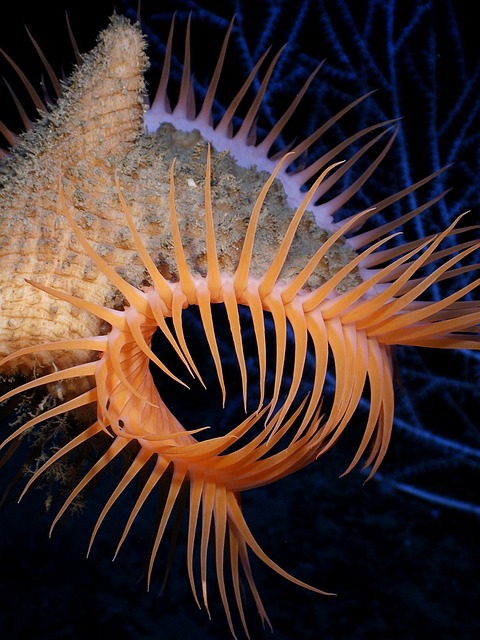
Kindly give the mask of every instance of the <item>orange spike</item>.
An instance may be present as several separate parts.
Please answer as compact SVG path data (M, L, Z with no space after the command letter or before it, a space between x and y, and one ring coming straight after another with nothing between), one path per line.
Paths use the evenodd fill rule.
M367 373L368 355L367 339L364 333L358 332L352 326L341 326L342 340L342 348L345 352L343 360L339 360L338 349L334 357L338 370L338 379L345 393L343 405L339 407L336 396L331 413L323 429L316 438L316 447L323 440L330 436L327 446L322 447L322 454L336 442L348 424L358 406L363 392L364 392ZM331 331L328 336L334 345L338 341L333 341ZM344 362L349 365L341 364Z
M207 554L208 548L215 495L215 484L211 481L205 481L203 486L202 499L202 526L200 548L200 564L201 578L202 594L204 603L209 619L211 619L208 603L207 588Z
M0 123L0 132L6 140L10 146L14 146L17 142L17 135L15 135L1 120ZM8 153L5 152L5 156L8 156Z
M335 158L345 149L354 144L356 141L378 129L392 124L398 122L398 119L392 119L386 121L380 122L365 128L362 130L357 132L348 138L343 139L339 144L332 148L314 162L305 168L295 173L295 179L301 184L305 184L308 180L314 176L326 166L330 165Z
M298 273L292 281L282 289L281 297L285 304L290 303L300 291L326 254L337 241L349 231L350 227L356 224L360 220L367 216L370 210L368 209L353 216L326 240L318 249L302 270Z
M295 347L294 361L294 365L290 387L286 398L281 408L275 417L275 421L281 422L291 406L296 396L302 380L303 371L307 352L307 339L308 337L306 319L300 299L295 301L285 306L286 317L290 323L294 334L293 342Z
M205 180L205 215L206 237L207 275L207 281L209 290L212 295L213 301L216 302L220 299L220 293L222 286L222 281L218 261L218 256L216 244L211 195L211 152L210 143L207 146L207 154Z
M249 562L247 546L242 536L241 532L235 532L235 536L238 543L239 554L243 569L255 602L263 627L267 623L272 633L273 633L273 628L268 618L253 578L253 574ZM238 497L233 494L228 494L229 502L233 500L237 501ZM234 527L230 525L230 531L235 531ZM234 521L231 517L230 521Z
M189 305L195 303L195 299L196 285L188 267L182 242L178 222L178 218L175 203L175 191L174 174L175 160L173 160L170 169L170 192L169 199L171 222L172 233L174 245L174 250L176 262L179 274L179 278L180 286L186 297Z
M455 331L472 327L477 323L480 312L454 317L449 320L440 321L421 326L415 326L420 322L438 311L448 307L451 302L454 302L476 288L480 285L480 277L473 282L447 297L435 303L431 303L427 306L423 308L410 311L406 314L400 314L393 317L383 323L378 327L368 331L369 335L377 335L381 336L395 332L399 340L399 345L401 342L398 334L398 330L404 328L411 334L419 332L427 336L437 334L439 336L446 332Z
M288 153L280 159L273 171L263 186L257 198L251 214L244 240L238 264L233 280L237 299L241 300L243 294L248 284L249 272L253 250L256 230L258 223L260 213L266 196L270 188L284 164L286 159L292 154Z
M113 559L115 560L130 530L132 525L138 514L141 508L170 464L164 459L158 455L155 466L142 489L131 511L117 546Z
M192 88L191 85L191 78L190 65L191 61L190 42L191 11L188 16L186 28L184 54L184 58L182 70L182 75L179 92L179 97L174 110L180 110L188 116L189 114L189 100Z
M304 153L309 151L317 140L340 119L364 100L374 93L376 91L371 91L356 99L350 103L337 113L305 139L299 143L291 150L293 154L290 160L290 164L295 159L299 157Z
M398 131L398 126L394 128L393 133L377 156L369 165L367 169L351 184L347 188L342 190L338 195L325 203L317 206L317 211L327 210L335 212L339 210L354 196L382 162L393 144ZM356 153L350 158L325 181L314 196L314 199L318 199L332 188L335 183L339 181L342 176L375 144L384 136L392 130L389 128L384 131L368 142Z
M56 381L69 379L71 378L89 376L95 374L96 364L95 362L91 363L80 364L67 369L56 371L54 372L35 379L17 387L0 397L0 403L16 395L45 384L49 384Z
M98 336L91 338L82 338L75 340L65 340L34 345L22 348L12 353L0 360L0 369L9 362L21 356L47 351L53 351L65 349L72 350L82 350L105 351L107 347L108 340L107 336Z
M90 245L84 234L75 221L65 201L62 183L59 179L59 212L63 214L67 219L78 240L86 253L99 269L117 288L126 297L130 304L136 307L138 311L145 312L147 307L143 293L128 283L111 267L104 260Z
M257 351L259 362L259 398L258 411L263 406L265 395L266 371L267 366L265 329L263 307L256 287L250 287L245 290L243 294L244 303L248 306L251 314L253 325L257 346Z
M190 585L193 595L198 607L201 608L201 606L197 595L194 578L193 565L193 559L196 531L200 506L202 498L204 480L201 478L191 479L190 486L190 502L187 547L187 567Z
M247 113L244 117L241 125L235 136L236 139L243 140L247 143L247 139L255 120L257 113L270 80L270 78L283 51L286 45L283 45L274 57L267 70L255 97L252 102L250 107Z
M442 173L448 168L448 166L440 169L410 186L403 189L374 204L371 209L372 212L369 217L381 211L392 204L397 202L410 193L416 191ZM371 241L370 232L366 232L362 234L357 234L350 239L351 246L357 250L369 243ZM377 228L382 231L379 236L384 235L394 228L397 228L410 218L412 212L393 221L394 225L390 230L390 222ZM356 230L363 225L358 225L355 229Z
M369 324L369 329L378 325L385 326L385 321L391 318L398 312L408 307L409 304L413 302L432 284L438 281L440 276L459 260L476 250L476 247L470 247L463 252L444 263L429 275L421 279L417 285L405 293L401 296L396 298L383 306ZM425 315L427 318L430 313L434 313L436 308L444 308L447 304L449 299L455 300L464 295L473 289L478 285L479 279L469 284L461 295L458 290L452 297L445 298L439 301L439 307L435 307L436 303L432 303L426 308L429 310ZM412 324L417 321L412 318ZM364 324L361 320L359 326Z
M233 531L232 527L229 527L229 551L232 580L236 603L240 616L243 628L245 632L247 639L250 640L242 600L240 585L239 562L238 564L239 556L239 550L238 541Z
M28 131L32 126L32 120L28 116L23 106L12 88L8 82L4 77L3 79L14 102L23 124L24 128ZM12 135L16 141L17 137L12 132ZM8 140L9 136L4 134ZM8 135L8 129L7 132Z
M7 53L0 48L0 52L13 68L24 85L28 92L30 97L36 108L43 112L47 112L47 108L35 89L24 73L20 68Z
M43 465L36 470L27 483L19 497L18 501L19 503L32 485L38 478L42 474L50 467L62 457L81 444L103 431L101 426L96 422L86 429L53 454Z
M121 494L135 477L144 467L151 458L154 453L146 449L140 449L140 450L122 478L118 482L113 492L104 506L96 522L90 538L90 539L86 556L89 557L92 546L98 531L108 512Z
M409 212L391 221L391 222L380 225L369 231L359 234L352 238L352 243L357 251L362 247L367 245L379 238L385 236L393 230L402 228L405 223L414 218L420 215L425 211L429 210L438 202L445 197L449 190L447 190L442 193ZM378 213L378 209L372 208L373 213ZM359 240L360 235L361 235L361 240Z
M159 328L165 336L193 378L194 373L186 357L182 351L180 346L171 331L166 322L162 302L157 291L153 293L147 291L146 294L155 320Z
M65 10L66 25L67 23L67 29L74 54L75 60L77 65L82 64L83 58L81 54L77 45L76 40L73 33L68 16L68 12Z
M149 591L153 566L165 529L178 496L180 490L182 486L187 472L187 468L179 469L174 466L174 472L170 484L166 503L163 510L161 520L156 535L152 549L147 574L147 587Z
M213 73L200 111L197 117L199 120L211 124L212 114L212 106L215 98L218 85L224 63L229 40L234 23L235 15L231 21L225 35L221 49L217 59L215 69Z
M325 595L337 595L332 593L326 592L316 588L296 578L284 570L266 555L256 541L243 517L243 515L236 500L231 498L234 496L227 495L227 499L229 512L237 530L241 533L242 537L258 558L277 573L291 582L312 591Z
M146 341L141 329L141 322L137 313L130 307L124 310L132 335L141 351L164 372L168 376L181 385L188 389L188 385L180 379L169 370L152 350ZM124 382L128 385L128 380ZM134 393L133 389L129 389Z
M256 146L257 150L262 151L267 156L271 147L279 136L287 123L290 119L309 87L311 83L324 63L324 61L318 64L304 83L300 90L284 113L261 142Z
M78 495L96 475L106 467L129 443L129 440L122 438L116 438L105 453L92 467L72 491L57 514L53 521L49 531L49 537L51 537L54 528L62 516L73 501Z
M285 308L281 300L280 295L276 296L272 293L263 300L263 305L265 309L271 313L275 328L276 348L276 353L275 376L274 387L272 403L266 420L267 424L271 416L274 411L279 400L280 390L284 370L287 330Z
M62 92L62 88L58 78L43 52L35 39L31 34L28 28L25 27L28 35L36 50L42 63L44 66L50 79L52 85L54 89L55 95L57 99L61 96Z
M68 302L76 307L81 308L106 321L111 325L120 329L124 328L126 324L126 320L122 312L98 305L95 303L75 297L56 289L38 283L26 278L25 281L40 290L54 297Z
M302 422L298 429L297 435L294 440L302 433L310 421L315 411L320 404L327 371L328 359L328 338L324 320L320 310L316 309L313 311L305 314L308 333L313 343L315 355L315 373L312 388L312 395Z
M196 291L196 298L200 313L202 323L205 334L214 362L217 375L222 393L222 406L225 407L226 395L226 391L221 360L217 345L211 307L211 301L210 292L205 282L202 281L197 284Z
M358 298L375 284L377 278L381 277L378 273L367 280L358 285L353 289L332 300L327 300L328 297L347 275L353 271L362 261L362 260L388 241L395 236L391 236L380 240L376 243L357 256L319 287L310 294L303 297L303 305L305 312L311 311L319 304L326 301L325 307L322 310L326 319L334 316L333 309L337 310L337 306L344 308L351 304L351 300ZM404 261L408 259L405 255L400 260ZM412 254L416 253L415 249Z
M239 310L233 287L233 283L230 281L223 285L223 296L229 324L237 360L240 370L242 383L243 401L245 411L247 411L247 391L248 379L244 354L242 337L240 321Z
M137 230L133 221L132 215L121 190L117 171L115 171L115 180L117 192L122 208L126 220L137 250L162 300L167 306L171 306L172 291L166 279L161 275L146 248Z
M0 443L0 449L1 449L10 442L34 426L48 419L69 411L86 405L95 402L97 399L97 389L92 389L60 405L49 410L30 420L24 424Z
M227 519L227 505L226 490L224 486L218 484L215 491L214 510L214 520L215 559L217 579L220 595L226 615L229 627L233 637L236 638L225 586L224 567L224 552L226 539Z
M176 13L175 11L172 18L163 61L161 77L159 82L153 102L152 107L156 107L160 102L161 106L161 109L170 114L171 110L168 98L167 91L167 87L170 75L173 36L175 23Z
M228 107L219 123L215 128L215 132L224 134L225 137L229 137L229 130L236 110L241 101L251 85L259 69L271 49L269 47L255 65L242 86L228 106Z
M192 357L187 346L183 329L182 318L182 309L187 306L187 300L185 294L178 288L174 289L174 294L172 304L172 319L175 332L178 342L183 353L195 375L202 385L206 388L206 386Z
M263 298L270 293L277 280L285 262L289 250L303 215L318 187L325 178L332 170L344 162L338 162L325 169L315 182L302 201L295 213L284 236L275 256L269 268L262 278L258 288L260 297Z

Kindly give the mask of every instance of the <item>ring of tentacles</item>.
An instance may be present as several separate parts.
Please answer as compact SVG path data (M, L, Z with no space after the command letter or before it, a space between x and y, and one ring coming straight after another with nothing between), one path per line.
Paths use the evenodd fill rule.
M390 344L397 343L446 347L467 345L476 338L460 332L479 319L480 311L459 317L457 300L478 284L478 280L438 303L419 303L415 298L475 248L470 246L437 268L431 275L417 282L412 276L431 258L441 241L454 230L456 222L439 235L419 243L347 293L333 295L337 286L359 264L368 260L390 236L373 243L320 288L306 292L303 285L336 240L369 212L357 214L342 226L317 251L293 281L283 284L277 280L298 224L324 174L315 182L299 207L268 271L259 280L248 276L255 234L263 200L282 164L281 160L258 196L249 224L236 273L228 278L219 270L210 189L210 152L206 162L205 219L208 274L203 278L189 271L178 227L174 187L174 164L171 168L170 215L179 279L171 283L161 275L142 243L118 183L118 193L132 238L154 285L141 290L127 283L90 246L75 221L59 187L59 210L67 217L81 245L97 266L119 289L129 304L119 312L32 282L37 287L105 320L112 327L107 335L42 344L17 351L2 361L45 350L84 349L100 352L98 360L51 373L27 383L4 395L2 400L37 386L77 377L95 376L95 387L25 423L4 441L3 446L44 420L91 403L97 403L97 420L50 458L30 479L24 491L49 467L74 448L103 431L112 436L112 444L72 492L54 520L53 526L82 489L135 439L141 449L102 510L92 534L91 544L110 507L152 457L156 463L136 502L118 544L119 549L140 509L167 469L171 474L169 493L151 554L148 581L163 534L182 485L187 481L190 487L187 566L193 592L197 600L193 566L194 548L200 511L201 579L205 606L208 540L214 536L216 572L222 600L231 624L224 578L225 545L228 538L231 572L237 605L243 620L239 563L243 569L263 619L268 621L254 583L247 555L248 546L267 565L296 584L324 593L288 574L262 551L243 518L239 497L241 491L271 483L309 464L334 444L354 414L368 379L370 390L370 412L362 441L348 471L360 460L370 442L371 448L366 463L374 474L386 452L392 427L394 406ZM245 305L251 311L260 365L260 400L258 410L224 436L197 442L194 431L186 431L166 406L151 376L150 361L173 377L150 347L153 334L159 328L191 375L201 376L189 352L182 325L182 312L192 304L198 307L220 385L225 393L224 377L212 319L212 304L224 304L240 369L244 399L247 395L248 375L244 358L238 305ZM264 311L270 313L275 325L277 359L274 397L264 404L266 365ZM316 365L313 389L292 414L287 411L299 392L308 339L314 344ZM293 379L287 398L278 406L288 323L293 330L295 346ZM329 351L333 354L336 367L336 393L328 416L321 416L321 401ZM247 438L250 430L262 419L266 424L253 439ZM378 283L385 285L374 297L364 297ZM289 443L271 455L268 453L284 439ZM167 325L167 317L173 320L174 333ZM295 424L295 436L286 438ZM425 251L412 260L422 247Z

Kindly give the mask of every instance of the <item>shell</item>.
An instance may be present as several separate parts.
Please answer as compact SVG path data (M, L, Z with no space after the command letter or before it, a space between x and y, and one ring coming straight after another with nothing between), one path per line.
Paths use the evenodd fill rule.
M144 72L146 68L145 43L139 27L116 15L108 28L100 34L97 45L73 75L57 105L22 136L0 168L0 216L2 221L0 289L0 358L16 350L42 342L99 334L101 321L32 287L25 279L37 280L42 284L109 307L123 303L113 285L96 269L76 239L65 217L57 212L60 178L67 201L75 208L75 217L89 241L93 242L97 252L128 281L136 286L149 279L127 229L114 180L118 172L123 195L130 206L136 226L161 273L169 278L177 278L169 221L169 173L171 160L176 157L176 199L182 236L188 239L185 249L192 272L205 275L204 191L206 144L198 131L180 132L165 123L154 135L144 132ZM212 185L219 263L223 272L233 274L253 205L269 174L241 167L226 150L212 155ZM252 275L265 272L294 214L279 180L268 192L257 231ZM293 278L329 234L316 224L312 213L306 212L282 273L287 280ZM24 357L4 367L3 374L40 372L54 365L60 369L91 358L88 353L56 353ZM340 241L308 282L314 288L351 259L355 252Z

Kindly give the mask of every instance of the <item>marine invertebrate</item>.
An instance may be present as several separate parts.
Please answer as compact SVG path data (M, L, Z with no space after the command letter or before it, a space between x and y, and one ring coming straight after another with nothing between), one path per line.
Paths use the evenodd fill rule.
M198 116L193 108L187 35L185 70L178 100L172 113L167 100L168 61L146 123L152 129L168 121L185 129L182 134L163 124L155 136L141 136L143 51L140 32L117 17L59 104L6 161L5 200L10 211L19 191L12 169L38 177L41 162L48 201L42 208L35 199L33 240L37 241L38 227L59 212L46 236L52 255L63 244L71 252L54 258L46 279L36 283L39 299L32 311L32 324L38 334L38 309L51 313L44 323L43 341L67 324L67 332L56 342L32 344L27 331L14 335L29 343L3 358L2 367L20 363L25 371L41 353L41 366L48 367L53 353L56 370L9 393L4 398L44 384L94 375L95 387L20 427L5 440L5 444L49 417L96 401L97 419L49 461L31 481L72 448L104 430L114 438L111 446L72 493L72 498L134 439L142 448L102 512L93 536L116 498L153 457L156 463L127 523L121 544L144 500L164 474L172 472L168 501L156 535L150 570L182 483L190 482L190 514L187 564L194 595L193 555L201 504L200 569L205 606L207 548L213 536L219 588L232 633L233 628L224 580L224 546L228 535L235 600L246 631L240 592L239 560L264 621L266 617L249 568L247 546L276 571L303 586L266 557L249 531L239 505L239 491L271 481L316 459L333 445L347 425L366 386L370 386L370 416L352 467L372 442L368 463L376 470L388 446L393 417L391 344L479 348L475 327L480 317L479 304L460 300L478 284L478 280L437 303L417 300L437 280L455 275L454 266L479 246L470 241L459 249L439 249L442 240L463 230L456 221L440 235L385 250L391 231L435 203L431 202L405 214L402 220L360 234L360 227L374 214L427 182L429 178L336 225L333 216L378 166L393 141L387 122L372 126L348 139L312 165L293 171L286 170L331 123L275 161L268 157L270 148L309 83L270 134L258 143L253 132L258 106L276 59L270 64L258 94L240 129L228 137L232 118L247 85L240 90L222 121L212 128L209 119L227 40ZM200 441L177 422L154 383L150 362L165 370L161 355L150 347L154 332L159 329L189 373L201 376L183 327L183 308L198 305L218 383L226 396L223 367L216 340L212 306L224 304L239 365L242 393L247 408L249 379L243 351L238 304L251 310L260 371L259 408L225 436ZM365 172L345 192L318 203L358 159L386 136L387 142ZM271 314L275 329L276 361L272 399L265 403L266 352L263 314ZM321 418L321 398L329 353L336 363L337 391L327 414ZM312 342L317 363L311 396L298 398L308 340ZM284 346L288 324L295 340L292 386L281 399L280 386L285 367ZM369 140L344 164L332 163L348 146L365 139ZM10 328L21 303L9 293L9 282L1 287L10 308ZM117 289L128 303L122 311L108 308ZM21 273L37 279L38 265L23 262ZM421 278L421 267L445 259L430 275ZM240 166L252 163L269 171L267 177ZM78 350L100 352L98 361L78 354ZM30 296L30 284L19 283L13 288ZM81 312L81 321L68 319L72 306ZM197 131L221 151L215 155ZM99 329L103 320L112 327L103 335ZM99 107L91 117L92 92ZM60 274L69 278L61 288L56 281ZM258 433L253 429L261 420L266 423ZM13 216L12 228L25 222ZM313 183L305 194L301 188L312 179ZM23 161L27 146L33 157ZM53 174L64 176L60 186ZM258 186L250 200L253 180ZM59 306L51 310L51 296Z

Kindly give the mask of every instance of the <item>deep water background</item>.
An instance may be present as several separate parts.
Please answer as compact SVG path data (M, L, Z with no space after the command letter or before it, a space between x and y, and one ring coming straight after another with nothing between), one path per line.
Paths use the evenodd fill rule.
M354 452L366 407L338 445L318 463L274 485L245 494L246 519L266 552L294 575L321 588L339 593L336 598L321 597L291 585L253 560L257 584L273 626L275 640L419 639L466 640L478 638L480 500L479 355L400 348L396 353L399 374L395 431L389 453L376 478L365 485L359 470L339 479ZM142 15L152 63L148 81L154 87L172 12L176 9L180 34L191 10L193 42L201 56L195 58L195 75L201 93L231 16L237 14L228 64L234 80L222 84L216 114L265 48L288 43L265 100L260 127L269 128L319 60L327 59L286 136L304 137L351 100L368 91L377 90L346 123L335 127L326 140L327 145L373 122L402 116L401 127L394 148L367 187L345 209L346 216L452 162L454 166L403 206L411 208L450 187L445 199L405 229L406 240L441 230L460 213L469 209L468 224L480 224L480 54L473 3L448 1L317 1L197 2L185 0L154 2L142 1ZM112 566L111 559L128 511L128 501L121 503L108 519L88 560L84 559L90 531L117 475L108 473L87 497L87 510L79 516L65 517L50 540L47 533L56 508L46 513L44 492L34 489L17 505L18 486L11 491L0 513L0 638L12 640L33 636L39 640L161 639L229 638L228 630L213 578L210 597L211 621L193 602L186 574L183 532L165 591L161 592L161 561L150 592L146 593L144 567L155 513L138 519L134 533ZM66 8L81 51L90 50L113 10L135 14L126 1L47 4L18 2L1 8L0 43L37 85L41 71L23 27L26 23L56 70L70 71L72 58L61 4ZM16 131L20 128L6 89L0 89L2 119ZM246 600L251 638L272 637L261 629L250 598ZM3 487L16 471L14 458L0 474ZM398 490L398 485L430 494L428 501ZM12 84L16 80L4 60L0 69ZM384 213L396 217L407 210L399 207ZM435 297L449 293L446 287L433 290ZM206 46L202 41L204 32L210 35ZM447 507L448 500L462 509Z

